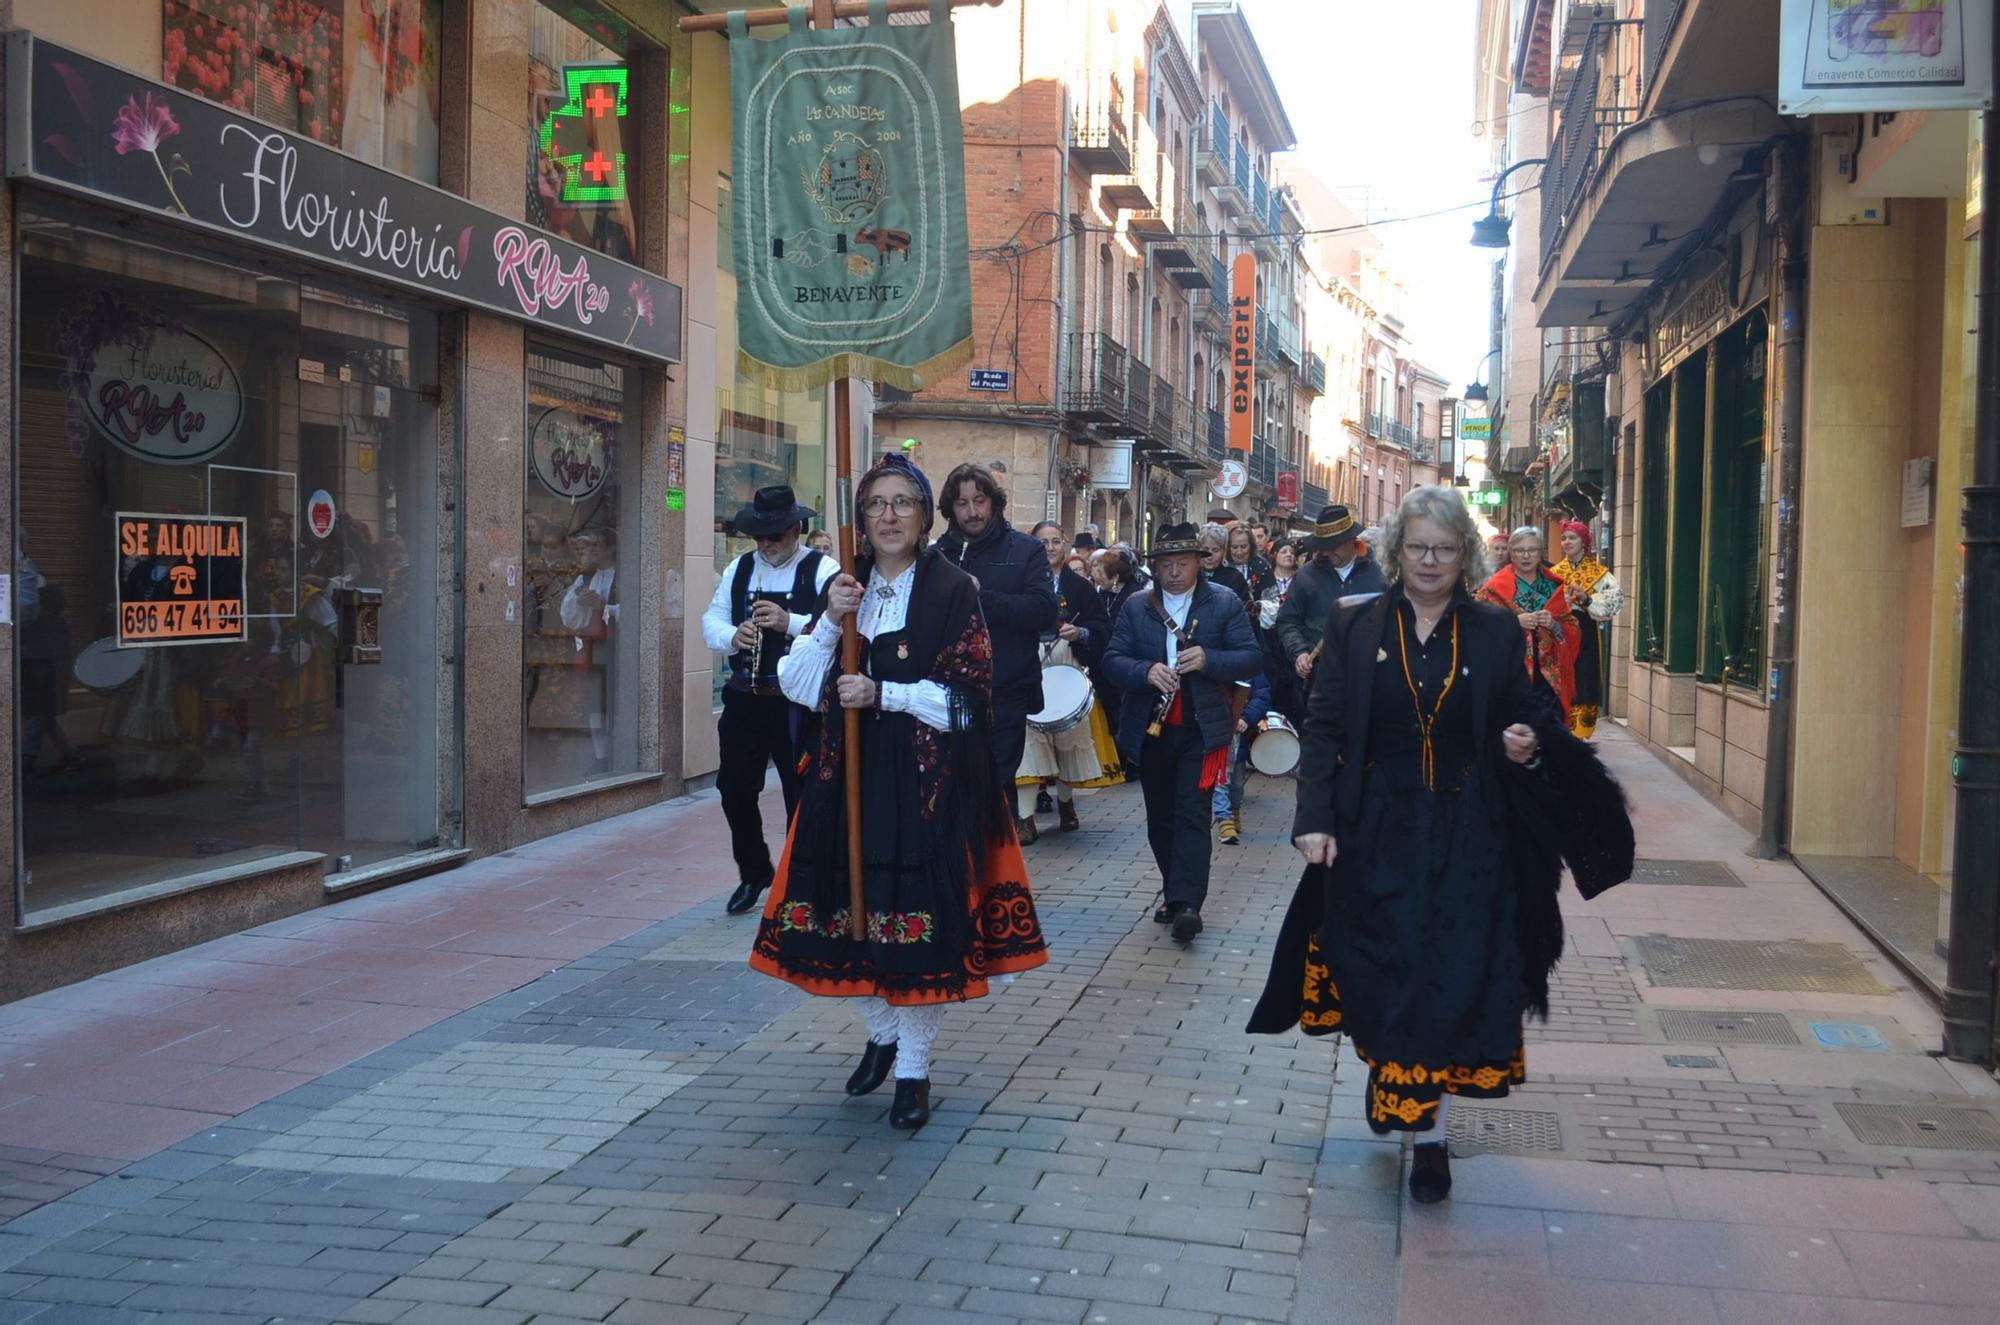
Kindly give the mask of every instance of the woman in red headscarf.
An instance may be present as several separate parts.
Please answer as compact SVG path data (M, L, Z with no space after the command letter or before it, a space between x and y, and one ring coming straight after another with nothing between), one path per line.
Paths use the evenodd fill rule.
M1512 611L1528 636L1526 667L1532 679L1550 689L1565 715L1574 703L1576 661L1580 647L1576 615L1567 597L1563 581L1551 575L1544 559L1544 538L1535 526L1524 526L1514 531L1508 541L1508 561L1487 581L1477 597Z
M1554 566L1550 574L1562 581L1578 627L1579 649L1575 670L1575 690L1568 712L1570 731L1580 739L1591 739L1597 722L1604 693L1604 680L1608 675L1608 623L1625 607L1625 593L1611 573L1595 556L1590 526L1577 520L1563 523L1561 537L1565 558Z

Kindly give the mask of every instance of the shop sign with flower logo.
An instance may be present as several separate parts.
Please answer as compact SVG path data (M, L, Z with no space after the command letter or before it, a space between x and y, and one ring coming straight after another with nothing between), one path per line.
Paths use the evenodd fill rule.
M538 480L552 493L574 504L595 494L605 485L611 470L611 443L607 435L608 425L561 408L547 410L535 424L530 448Z
M333 149L326 125L316 134L293 133L27 33L15 32L7 38L8 175L241 240L661 361L677 362L681 354L682 290L656 275Z

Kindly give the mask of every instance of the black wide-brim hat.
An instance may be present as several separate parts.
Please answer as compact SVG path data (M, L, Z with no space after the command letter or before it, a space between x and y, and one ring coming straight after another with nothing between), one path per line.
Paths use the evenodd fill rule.
M1196 526L1192 523L1167 524L1157 531L1147 553L1148 560L1166 556L1185 554L1201 555L1202 548Z
M1358 536L1359 528L1347 507L1338 504L1325 507L1320 514L1312 532L1305 541L1307 551L1324 551L1338 548L1352 542Z
M793 488L788 485L774 485L756 490L752 502L739 510L731 523L737 534L753 537L768 537L809 521L816 515L815 510L797 502Z

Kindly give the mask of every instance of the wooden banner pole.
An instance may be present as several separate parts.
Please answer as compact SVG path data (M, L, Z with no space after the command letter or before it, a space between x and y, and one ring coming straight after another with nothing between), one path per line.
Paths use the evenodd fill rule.
M868 7L867 0L840 0L824 7L827 16L822 18L822 0L814 0L814 27L831 27L833 19L866 17ZM678 20L681 32L721 32L726 30L728 14L719 12L687 16ZM744 10L746 22L752 28L788 23L788 10L782 7ZM891 14L929 11L929 0L889 0L888 10ZM952 0L952 7L997 6L1005 0Z

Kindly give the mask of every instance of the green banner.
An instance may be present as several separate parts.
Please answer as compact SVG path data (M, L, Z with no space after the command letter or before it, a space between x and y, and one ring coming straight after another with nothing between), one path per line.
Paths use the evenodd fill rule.
M871 0L868 26L813 30L803 6L789 9L789 29L777 41L751 37L740 10L729 15L733 111L733 253L737 287L739 366L746 378L783 390L807 389L849 375L914 390L965 364L971 354L971 311L962 145L953 33L947 0L932 0L930 23L891 27L885 0Z

